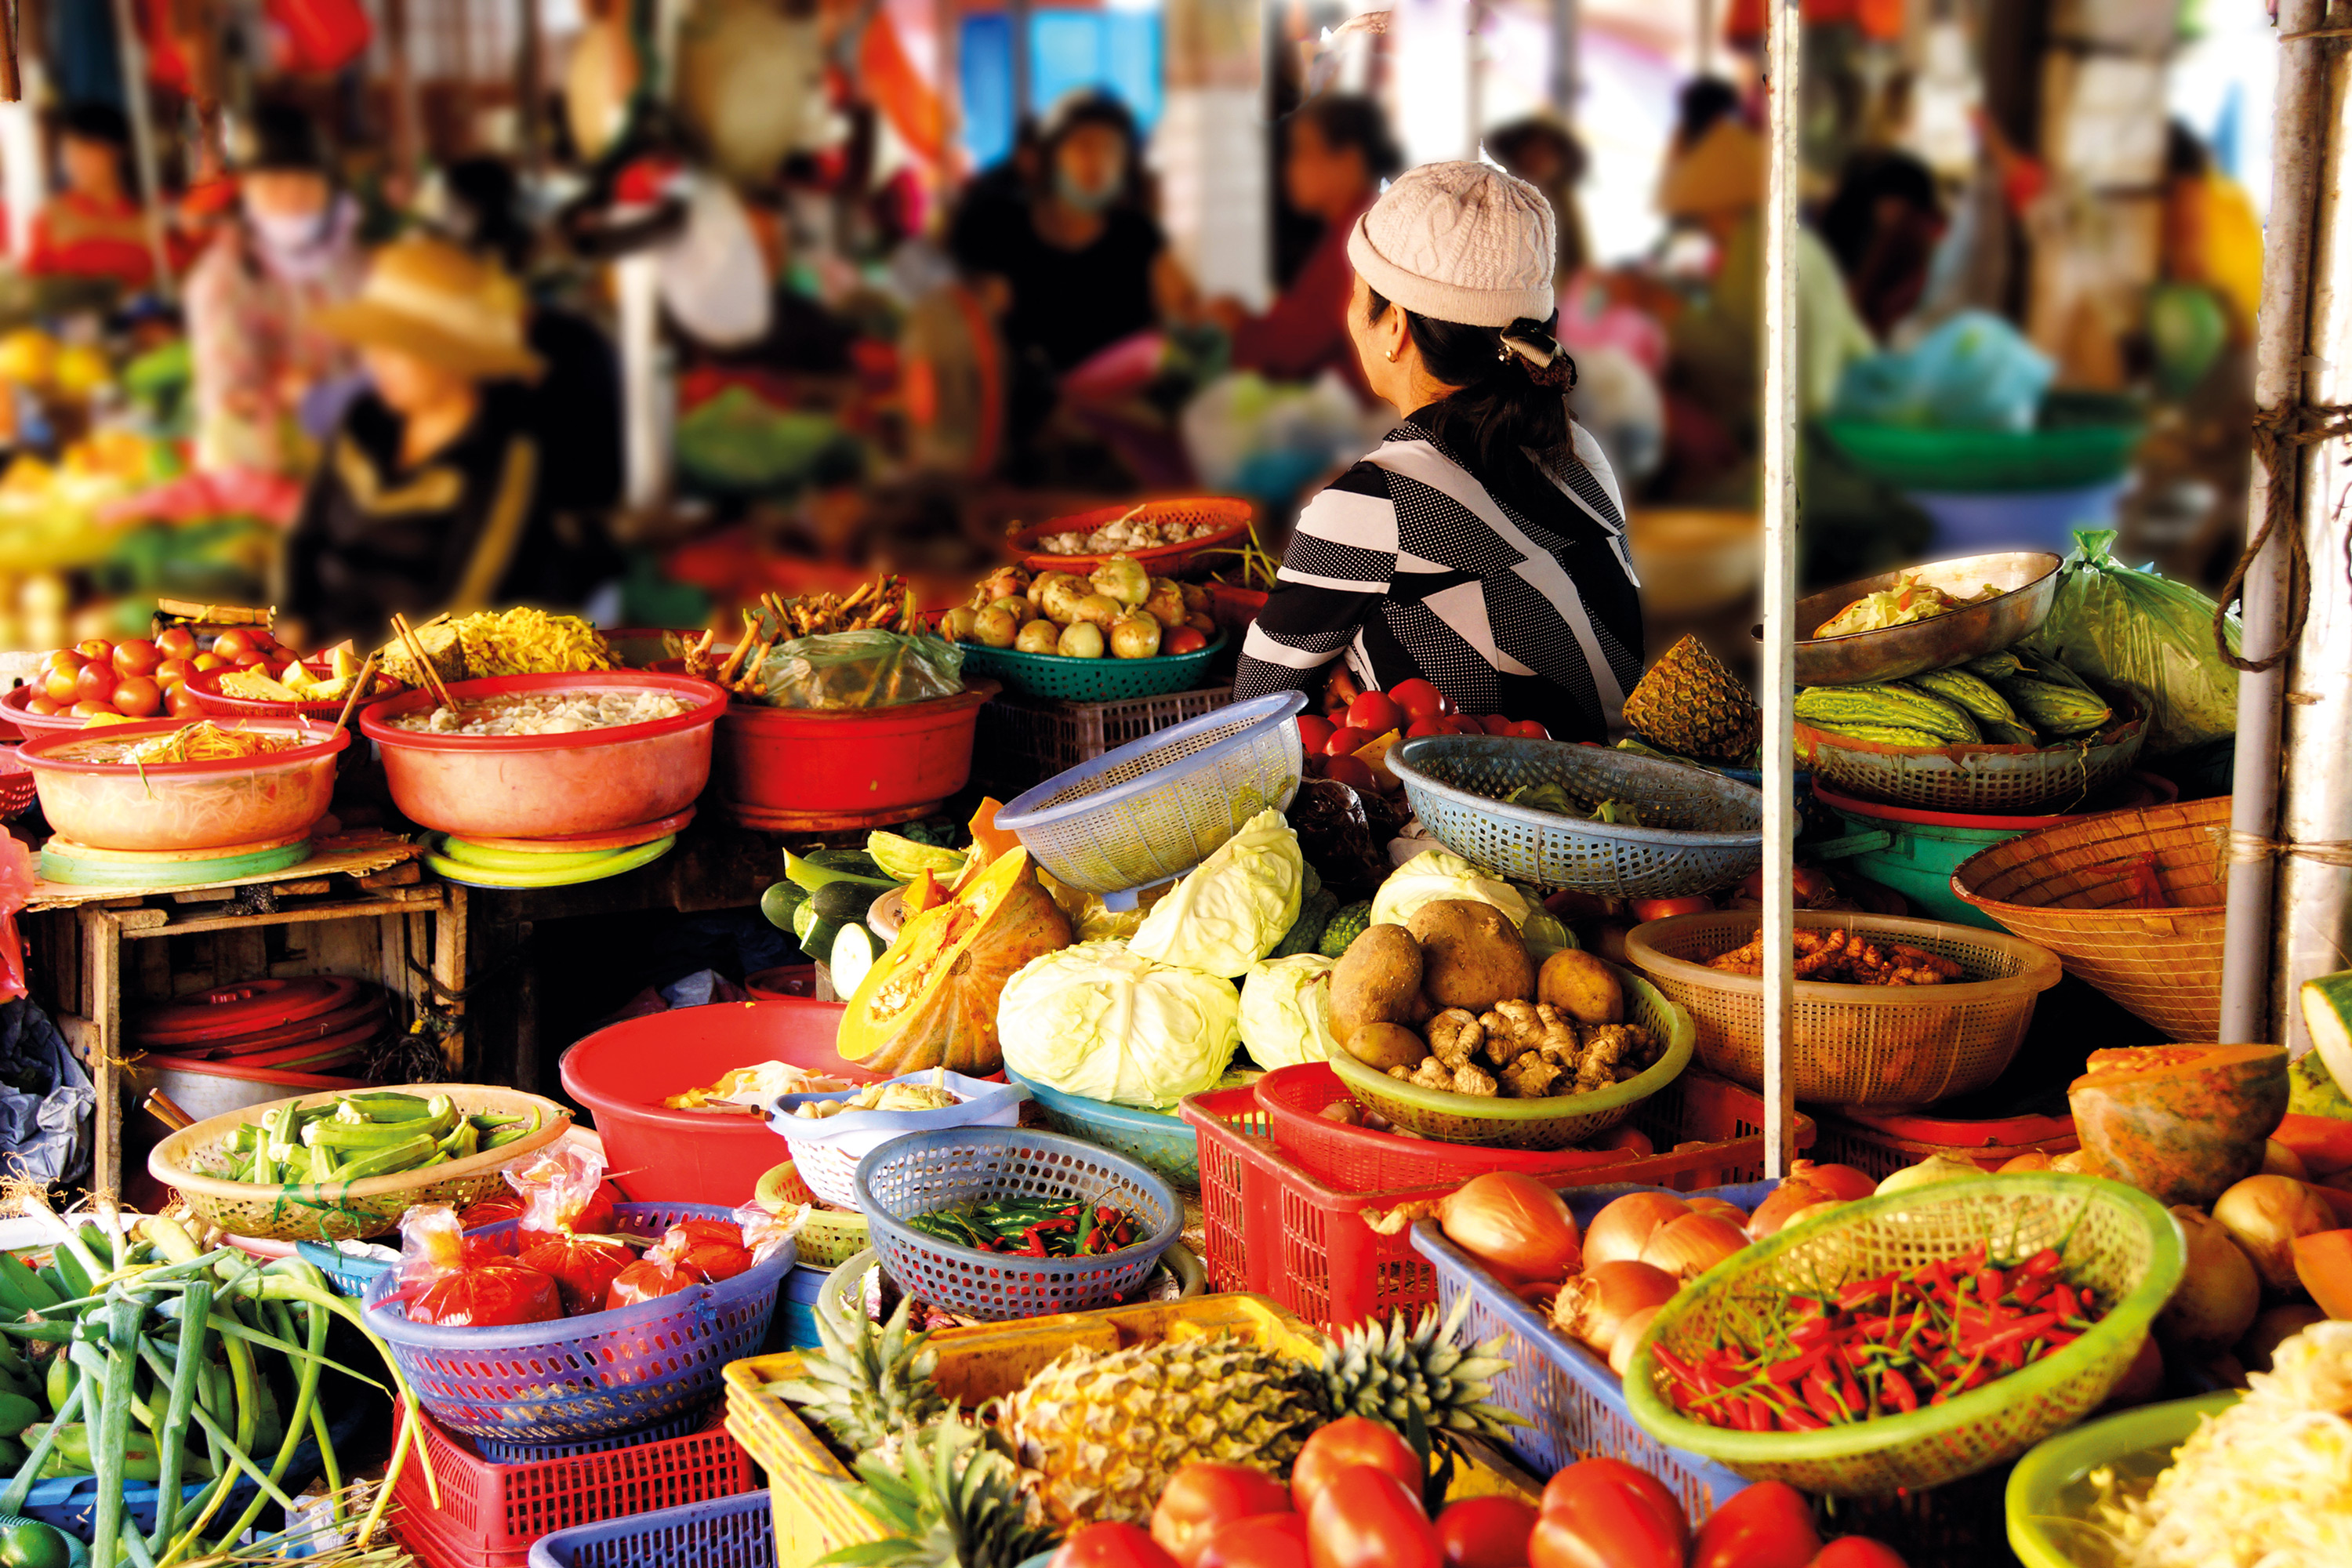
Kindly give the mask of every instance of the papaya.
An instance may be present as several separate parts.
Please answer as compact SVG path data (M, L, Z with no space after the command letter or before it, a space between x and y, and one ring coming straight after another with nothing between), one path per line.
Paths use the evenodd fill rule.
M1069 945L1074 938L1068 919L1041 885L1025 850L1016 847L992 858L983 871L961 881L948 900L907 920L896 942L874 962L850 998L837 1031L836 1050L845 1058L891 1077L940 1066L971 1077L992 1074L1003 1066L996 1027L997 1005L1007 980L1032 959Z
M2294 1152L2311 1176L2321 1177L2352 1168L2352 1121L2295 1113L2291 1110L2270 1136Z
M2336 1086L2352 1084L2352 969L2307 980L2300 989L2301 1008L2317 1056Z
M2337 1229L2298 1237L2292 1245L2295 1274L2319 1308L2332 1319L2352 1319L2352 1229Z
M2230 1186L2262 1169L2266 1142L2286 1112L2289 1090L2287 1054L2277 1046L2191 1045L2099 1049L2089 1054L2087 1072L2069 1084L2068 1100L2086 1163L2147 1193L2165 1205L2209 1205Z

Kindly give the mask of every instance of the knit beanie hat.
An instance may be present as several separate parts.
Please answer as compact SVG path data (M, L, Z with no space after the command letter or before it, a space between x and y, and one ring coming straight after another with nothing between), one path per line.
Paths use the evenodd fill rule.
M1452 162L1421 165L1403 174L1358 223L1348 242L1349 260L1372 290L1419 316L1465 325L1502 328L1522 319L1543 321L1553 314L1556 227L1550 206L1538 188L1483 163Z

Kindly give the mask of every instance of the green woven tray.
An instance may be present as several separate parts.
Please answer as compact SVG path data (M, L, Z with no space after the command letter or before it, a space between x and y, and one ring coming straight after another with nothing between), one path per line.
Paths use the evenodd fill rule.
M1205 684L1207 669L1225 641L1222 633L1201 649L1189 654L1161 655L1141 659L1085 658L993 648L977 644L962 644L965 670L999 679L1009 692L1024 696L1077 701L1107 701L1151 697L1196 689Z
M2102 483L2122 476L2145 430L2138 424L2095 424L2026 432L1933 429L1829 419L1821 426L1831 440L1857 467L1874 478L1906 490L1972 494L2069 489Z

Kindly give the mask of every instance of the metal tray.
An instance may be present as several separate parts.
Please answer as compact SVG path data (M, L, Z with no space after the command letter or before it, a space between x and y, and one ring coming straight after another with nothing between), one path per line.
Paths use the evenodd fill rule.
M1795 676L1799 687L1894 680L1955 664L2007 647L2032 634L2045 619L2054 599L2061 557L2046 552L2002 552L1959 558L1888 572L1812 594L1798 602L1794 620L1800 633L1820 626L1864 595L1915 580L1963 597L1989 583L2004 590L2000 596L1948 615L1885 630L1823 638L1801 636L1794 643ZM1751 632L1760 642L1763 629L1758 625Z

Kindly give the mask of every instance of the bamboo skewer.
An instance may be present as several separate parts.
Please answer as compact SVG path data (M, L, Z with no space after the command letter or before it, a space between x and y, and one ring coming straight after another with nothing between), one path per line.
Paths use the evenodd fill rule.
M363 664L334 726L336 732L345 728L357 703L368 691L373 680L377 663L377 654L372 651Z

